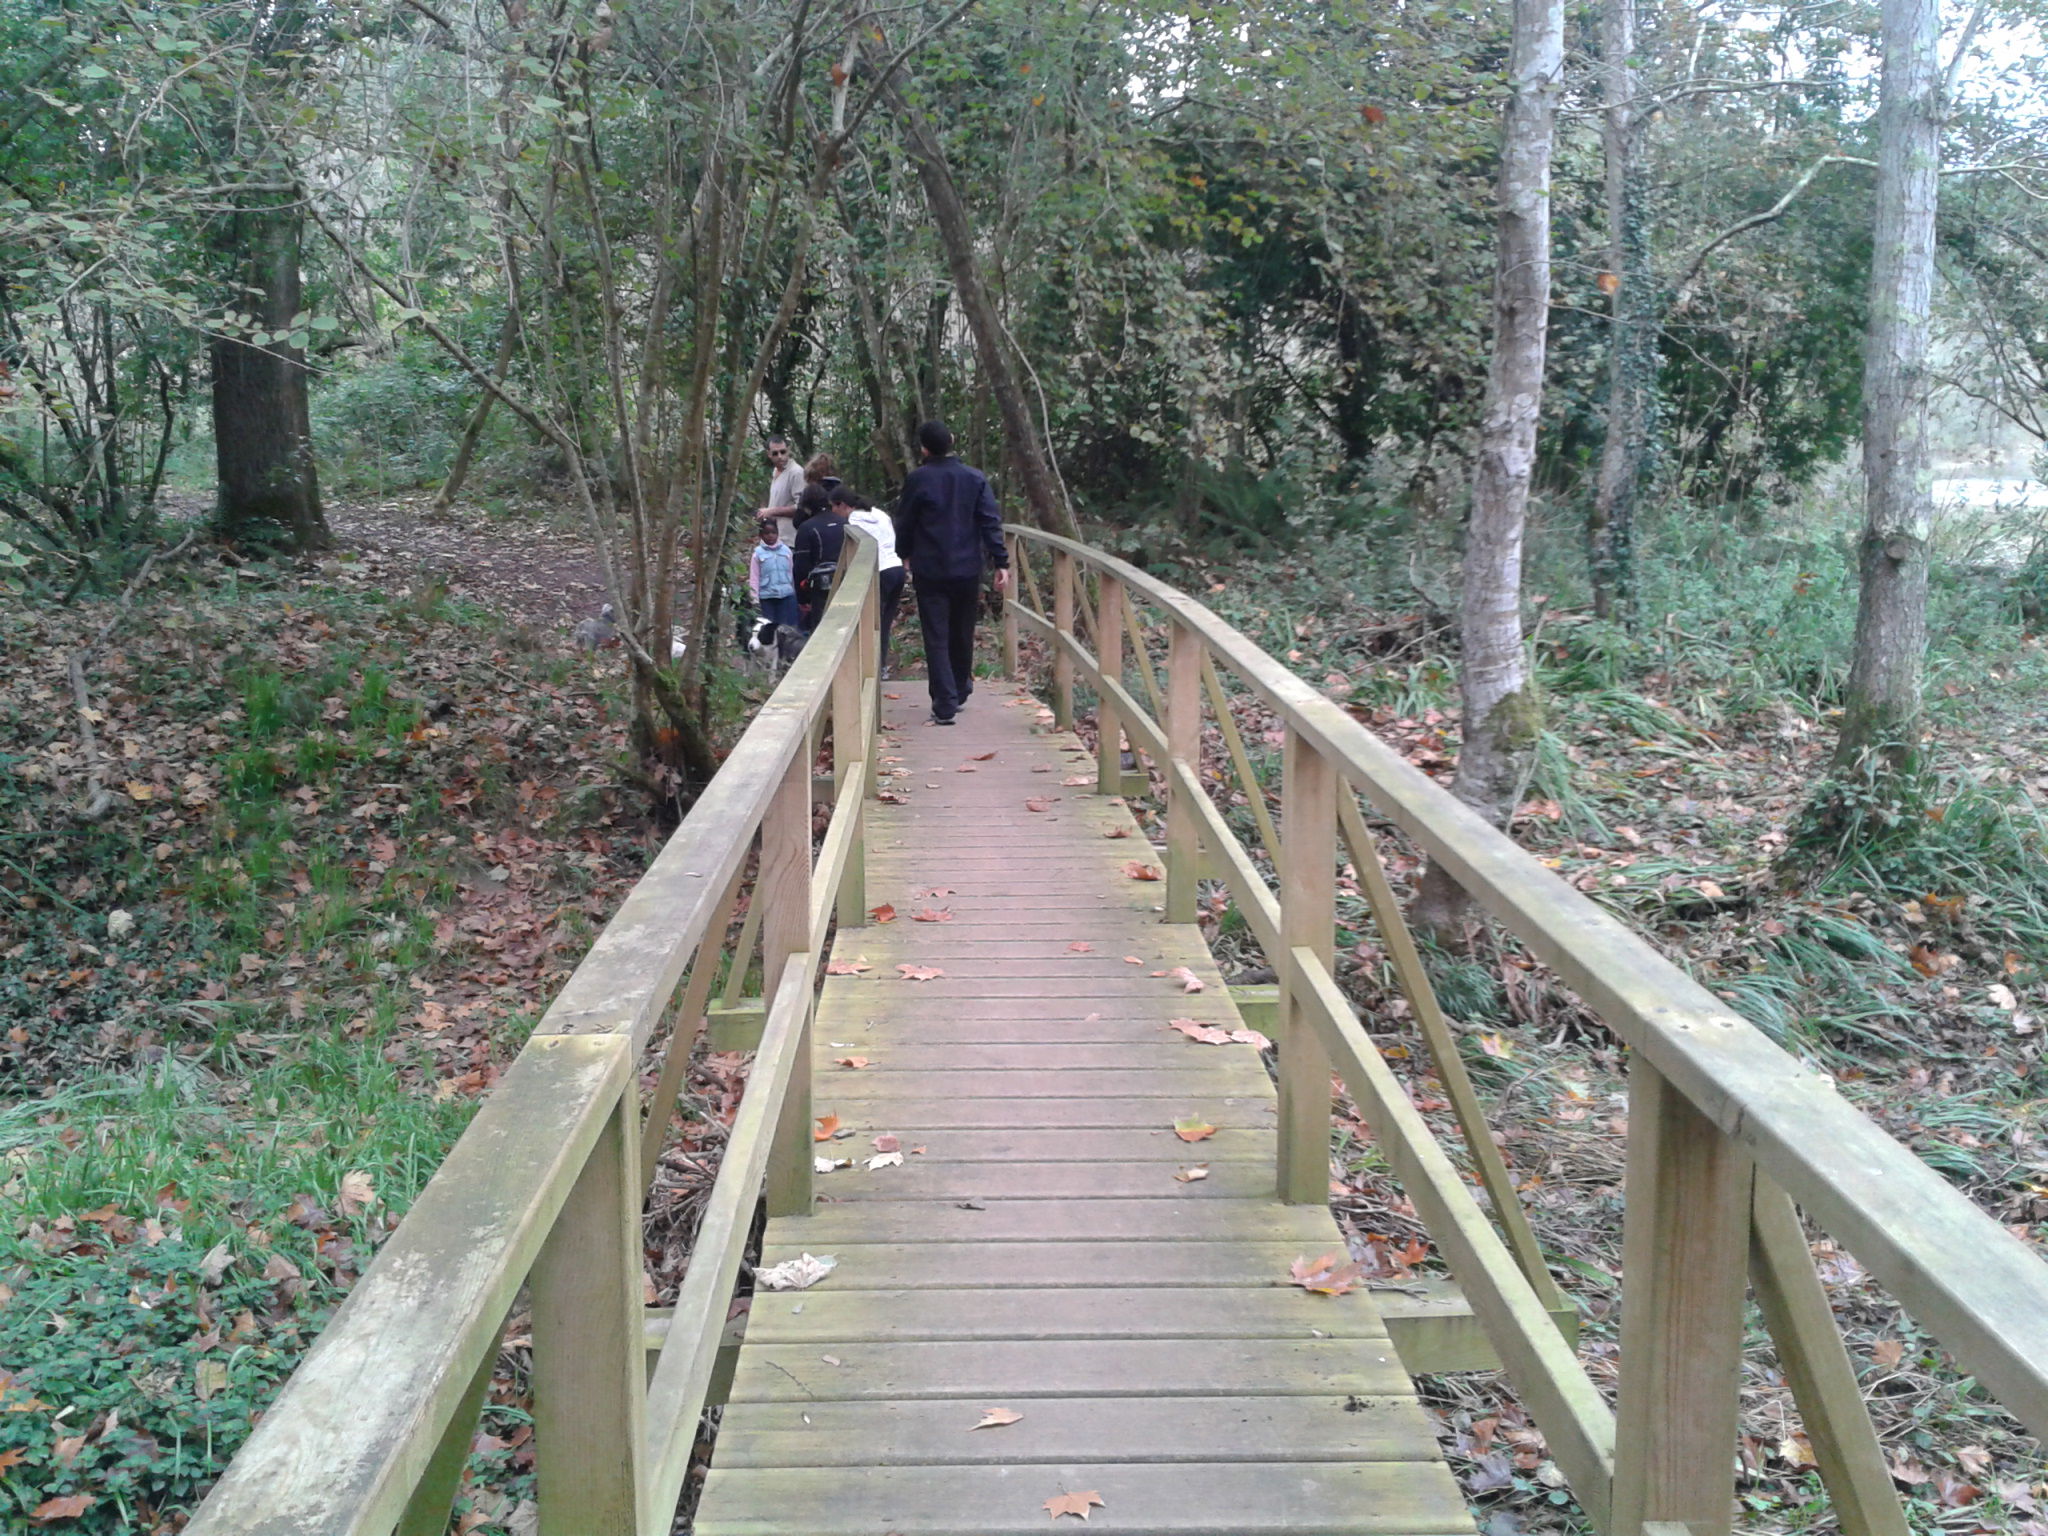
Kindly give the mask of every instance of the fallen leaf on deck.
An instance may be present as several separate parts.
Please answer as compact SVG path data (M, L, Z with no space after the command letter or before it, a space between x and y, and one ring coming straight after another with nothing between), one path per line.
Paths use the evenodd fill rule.
M854 1055L834 1059L834 1064L854 1070L861 1070L869 1066L870 1062L869 1058L863 1056Z
M901 805L909 803L908 798L888 790L878 791L876 798L880 803Z
M1077 941L1069 944L1067 948L1069 953L1093 953L1093 944L1086 942Z
M1260 1032L1249 1028L1240 1028L1230 1032L1229 1037L1232 1042L1252 1045L1261 1050L1271 1047L1272 1041Z
M978 768L971 764L963 764L956 768L955 772L964 773L973 773L978 772Z
M983 1417L970 1428L976 1430L992 1427L1000 1427L1019 1422L1023 1416L1021 1413L1005 1408L993 1407L985 1410Z
M866 1166L871 1171L886 1167L902 1166L904 1161L903 1154L899 1151L890 1151L876 1154L866 1160Z
M814 1160L814 1168L817 1173L824 1174L843 1168L851 1167L853 1160L849 1158L834 1158L823 1156L816 1156Z
M1142 966L1144 962L1140 957L1132 955L1126 955L1123 959L1126 964Z
M874 968L862 958L851 960L833 960L827 963L826 972L830 975L855 976L869 972Z
M900 700L901 696L900 693L885 693L881 696L887 700Z
M932 923L942 923L954 921L954 915L950 910L928 908L912 913L912 920L917 922Z
M836 1256L815 1256L805 1252L796 1258L755 1271L756 1285L771 1290L788 1290L807 1289L824 1279L837 1265Z
M1205 1180L1209 1177L1209 1165L1193 1165L1176 1171L1174 1177L1177 1182L1190 1183Z
M1163 879L1163 873L1155 866L1132 860L1123 865L1123 873L1132 880L1149 881L1159 881Z
M1293 1284L1317 1294L1342 1295L1355 1288L1365 1276L1362 1267L1333 1251L1314 1260L1298 1259L1291 1265L1290 1276Z
M1199 993L1205 990L1205 983L1186 966L1178 966L1167 973L1170 978L1181 981L1184 993Z
M1062 787L1078 787L1093 784L1096 780L1094 775L1078 775L1062 779Z
M1131 831L1128 827L1120 825L1103 828L1102 837L1109 839L1123 839L1129 837Z
M984 753L975 755L970 761L979 762L988 761L994 759L997 755L995 749Z
M896 920L897 914L892 904L885 903L871 909L868 914L871 920L878 924L885 924Z
M1180 1032L1193 1041L1209 1045L1220 1045L1231 1042L1230 1031L1217 1027L1203 1024L1197 1020L1181 1018L1169 1020L1169 1027Z
M1097 1492L1093 1490L1062 1495L1045 1501L1044 1506L1055 1520L1064 1515L1074 1515L1086 1522L1089 1518L1090 1507L1107 1507Z
M872 1145L877 1152L892 1152L900 1150L901 1144L900 1139L896 1134L884 1133L873 1138Z
M920 966L912 964L900 964L896 967L904 979L916 982L923 982L942 977L946 974L941 968Z
M1031 797L1024 801L1025 808L1029 811L1036 813L1048 812L1057 801L1059 797Z
M1195 1117L1187 1117L1174 1121L1173 1128L1175 1133L1182 1141L1192 1143L1207 1139L1215 1135L1215 1127Z
M813 1136L814 1142L822 1142L832 1140L841 1127L840 1119L835 1113L816 1118Z

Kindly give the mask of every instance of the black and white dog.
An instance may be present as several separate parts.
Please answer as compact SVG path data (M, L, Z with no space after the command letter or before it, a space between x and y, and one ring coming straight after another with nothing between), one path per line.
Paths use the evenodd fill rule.
M747 646L750 659L778 670L786 669L800 653L807 638L799 629L757 616L751 623Z

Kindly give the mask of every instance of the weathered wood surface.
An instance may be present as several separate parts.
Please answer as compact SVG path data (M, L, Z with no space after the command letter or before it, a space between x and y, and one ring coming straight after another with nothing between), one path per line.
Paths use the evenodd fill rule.
M1315 1296L1288 1285L1289 1264L1343 1246L1327 1207L1274 1199L1275 1091L1254 1045L1203 1046L1168 1028L1169 1019L1243 1025L1196 927L1162 923L1165 882L1130 879L1126 864L1166 865L1120 800L1095 795L1089 755L1007 686L982 684L953 729L926 727L910 685L890 690L878 764L894 797L870 809L866 899L896 919L841 932L832 959L872 969L828 976L813 1029L814 1111L853 1133L815 1150L856 1164L817 1175L814 1214L769 1222L763 1264L808 1252L836 1256L837 1269L812 1291L757 1294L695 1528L699 1536L852 1531L987 1534L1047 1528L1045 1500L1073 1490L1100 1493L1088 1528L1157 1533L1472 1531L1372 1295ZM903 1165L867 1169L879 1135L899 1138ZM1186 1116L1217 1127L1211 1139L1186 1144L1171 1127ZM1004 1429L971 1429L990 1406L1025 1415ZM944 977L906 981L898 965L939 967ZM947 911L950 921L914 922L917 911Z

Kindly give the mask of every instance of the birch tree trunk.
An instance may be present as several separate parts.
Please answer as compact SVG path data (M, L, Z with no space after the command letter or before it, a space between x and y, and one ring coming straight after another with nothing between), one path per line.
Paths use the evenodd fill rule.
M1588 551L1594 611L1602 619L1626 618L1633 600L1633 531L1655 390L1656 328L1646 244L1643 180L1635 143L1642 126L1635 105L1637 80L1630 61L1635 45L1636 0L1603 0L1600 18L1600 69L1604 102L1602 129L1608 246L1603 284L1610 296L1608 365L1609 391L1605 412L1605 431L1594 504L1588 522Z
M1928 436L1929 351L1940 162L1940 0L1884 0L1881 22L1883 51L1874 245L1864 373L1865 528L1860 549L1861 594L1852 662L1834 765L1837 772L1870 773L1899 787L1915 766L1920 747L1922 662L1925 648L1931 494Z
M1520 612L1523 541L1544 375L1550 283L1550 183L1557 103L1562 89L1563 0L1513 0L1509 85L1498 185L1499 214L1493 340L1464 559L1461 612L1462 743L1453 788L1455 795L1496 826L1506 826L1540 730L1541 705L1529 673ZM1425 873L1416 900L1416 919L1445 941L1455 938L1469 903L1452 875L1434 863Z

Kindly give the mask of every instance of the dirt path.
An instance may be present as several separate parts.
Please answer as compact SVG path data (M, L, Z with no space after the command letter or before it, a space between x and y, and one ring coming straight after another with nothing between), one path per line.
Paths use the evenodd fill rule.
M605 600L603 569L586 533L540 520L539 514L516 521L497 519L460 504L444 514L433 514L430 494L328 505L328 520L341 549L353 552L395 586L426 574L445 581L452 596L474 602L562 639L578 620L595 615Z

